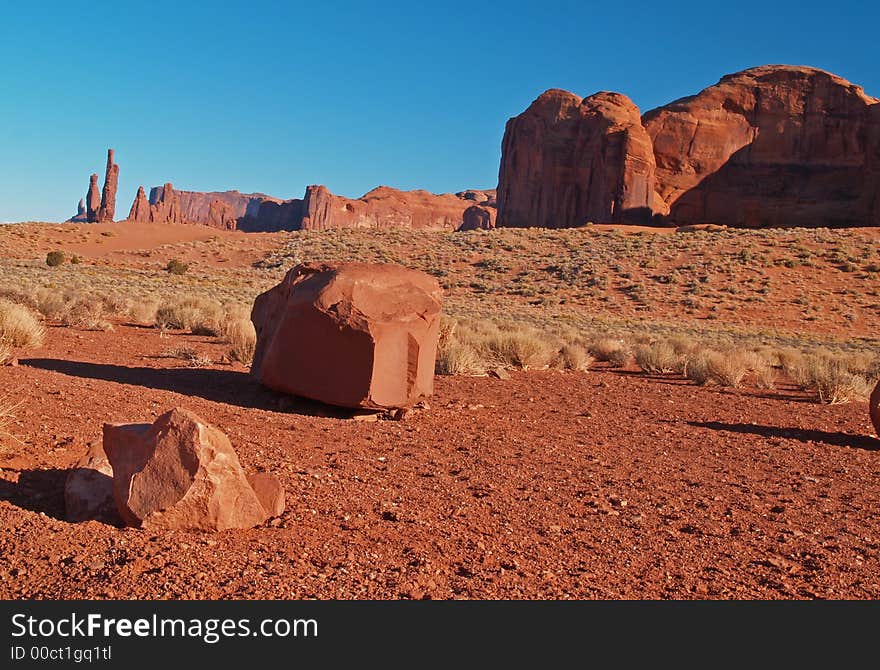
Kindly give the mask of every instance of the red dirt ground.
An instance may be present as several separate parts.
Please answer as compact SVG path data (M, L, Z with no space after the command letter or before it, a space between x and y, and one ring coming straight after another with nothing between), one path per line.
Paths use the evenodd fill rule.
M0 239L3 245L0 254L4 258L23 259L44 257L49 251L62 250L67 254L97 260L106 264L134 266L145 264L148 257L153 264L158 260L165 261L176 258L186 262L199 262L216 266L246 266L280 245L286 233L250 233L222 230L200 225L126 222L91 224L70 223L58 224L31 223L0 228Z
M0 387L23 401L11 430L24 444L0 437L0 598L879 598L880 584L878 508L880 504L880 441L872 438L865 405L823 406L808 402L797 392L698 388L675 378L650 378L621 371L516 373L508 380L440 377L430 407L401 421L358 422L311 403L288 401L255 385L241 365L192 368L175 359L157 357L171 347L188 345L218 360L226 347L192 335L161 336L158 330L120 326L108 333L50 328L46 346L29 354L18 367L0 367ZM148 421L176 404L193 410L229 434L246 470L272 470L287 489L287 512L262 528L214 534L157 533L63 520L64 473L100 435L102 421Z

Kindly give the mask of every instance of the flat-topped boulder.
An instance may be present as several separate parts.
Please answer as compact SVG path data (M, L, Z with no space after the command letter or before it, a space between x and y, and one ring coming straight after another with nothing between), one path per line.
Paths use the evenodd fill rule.
M257 343L251 373L264 385L275 390L343 407L376 409L407 407L432 393L442 297L442 292L436 279L422 272L391 264L345 263L341 264L305 263L292 268L281 283L257 297L251 316L257 332Z

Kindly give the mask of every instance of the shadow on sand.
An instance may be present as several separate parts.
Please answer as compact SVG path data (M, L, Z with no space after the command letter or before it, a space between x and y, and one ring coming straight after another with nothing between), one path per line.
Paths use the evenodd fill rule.
M759 425L711 421L709 422L687 422L694 427L707 428L713 430L758 435L768 438L777 438L792 439L804 442L820 442L836 446L873 451L880 451L880 439L868 436L856 435L840 432L829 432L809 429L787 428Z
M210 401L248 408L333 418L350 418L354 412L303 398L285 395L266 389L247 373L238 371L203 368L163 368L135 367L46 358L20 359L20 365L57 372L71 376L113 382L178 393L184 395L204 398Z
M5 500L18 507L23 509L45 514L50 517L64 521L65 517L64 486L68 471L60 469L23 469L18 471L18 483L0 480L0 500Z

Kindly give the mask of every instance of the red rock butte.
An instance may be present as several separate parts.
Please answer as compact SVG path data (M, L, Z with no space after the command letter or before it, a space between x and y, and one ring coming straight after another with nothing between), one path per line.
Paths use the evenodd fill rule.
M499 227L574 227L589 223L650 225L720 224L739 227L796 226L814 227L880 226L880 101L865 94L862 88L822 69L771 64L724 76L717 84L643 114L625 94L603 91L584 98L556 88L544 92L522 114L509 120L504 134L497 192L472 190L438 195L421 190L403 191L383 185L356 199L335 195L322 185L308 186L303 198L282 199L259 193L183 191L169 183L146 190L139 187L127 220L158 223L196 223L222 229L264 232L348 228L405 228L419 230L469 230ZM91 175L88 192L71 221L113 221L119 169L109 151L103 189L99 194L97 174Z
M642 115L631 101L621 94L603 92L584 98L556 89L545 92L524 112L508 122L503 141L498 193L498 226L572 227L590 223L646 223L683 224L712 223L743 227L880 225L880 101L865 94L862 88L826 71L807 67L768 65L725 76L715 85Z
M341 228L406 228L424 230L456 230L462 226L465 210L477 203L494 209L494 191L473 191L436 195L423 190L403 191L384 186L376 188L357 200L334 195L323 185L309 185L302 199L281 200L261 193L245 194L237 191L211 192L179 191L167 182L164 186L152 188L148 199L143 188L139 188L128 217L132 221L162 223L198 223L222 229L255 232L273 232L283 230L321 230Z

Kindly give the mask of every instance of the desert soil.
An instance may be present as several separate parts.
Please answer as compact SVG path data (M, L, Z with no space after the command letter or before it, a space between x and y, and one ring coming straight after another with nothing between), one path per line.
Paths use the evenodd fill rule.
M0 387L22 402L10 430L22 443L3 438L0 465L0 598L880 598L877 509L880 505L880 442L871 436L865 404L818 406L792 390L698 388L682 380L651 377L601 368L586 373L543 371L513 373L511 379L440 377L429 407L398 421L362 422L315 404L287 399L260 388L240 364L193 367L162 353L185 345L220 361L226 348L209 338L120 325L108 333L50 327L45 346L26 355L17 367L0 367ZM188 407L229 434L246 470L267 470L279 476L287 489L287 512L263 527L215 534L158 533L91 522L72 524L64 521L64 472L100 437L102 422L147 421L174 406Z

